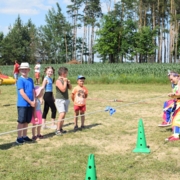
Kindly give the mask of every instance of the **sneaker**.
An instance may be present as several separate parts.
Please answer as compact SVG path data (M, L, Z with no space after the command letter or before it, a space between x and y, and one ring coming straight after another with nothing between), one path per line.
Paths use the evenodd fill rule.
M170 136L170 137L165 139L165 141L175 141L180 140L179 137Z
M81 126L81 129L85 129L85 126Z
M45 125L46 126L42 126L42 129L49 129L49 127Z
M67 131L62 129L60 129L60 132L64 134L68 132Z
M50 127L50 128L55 130L56 128L57 130L57 125L53 125L51 126Z
M19 144L19 145L24 143L24 139L22 138L17 138L16 143Z
M30 139L27 135L26 137L22 137L25 142L32 142L34 140Z
M168 122L164 122L164 120L162 123L157 126L162 127L167 127L171 125L172 124Z
M40 134L41 135L37 135L37 138L42 139L44 138L44 136Z
M78 126L74 126L74 131L77 131L78 130Z
M32 139L33 140L35 141L37 138L37 136L33 136Z
M57 130L55 131L55 135L59 136L63 135L61 131Z

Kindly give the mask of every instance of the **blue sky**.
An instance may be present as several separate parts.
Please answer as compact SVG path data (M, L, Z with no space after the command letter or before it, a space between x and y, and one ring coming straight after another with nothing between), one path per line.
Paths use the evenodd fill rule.
M0 0L0 31L4 33L5 35L7 34L9 25L13 25L19 14L23 22L23 23L27 23L28 19L31 19L34 24L38 27L45 24L45 15L47 14L48 10L52 8L52 7L56 8L56 2L58 2L59 3L63 13L67 18L66 10L66 6L70 4L71 0ZM107 13L107 5L109 5L110 0L101 0L102 5L103 13ZM116 2L120 0L112 0L112 2Z
M31 19L33 23L37 26L44 25L45 23L45 15L47 14L48 10L52 8L52 7L56 8L56 3L57 1L60 5L63 13L66 13L66 7L69 3L70 5L70 0L0 0L0 31L1 31L5 34L7 34L9 25L13 25L19 14L23 22L23 23L27 23L28 19Z

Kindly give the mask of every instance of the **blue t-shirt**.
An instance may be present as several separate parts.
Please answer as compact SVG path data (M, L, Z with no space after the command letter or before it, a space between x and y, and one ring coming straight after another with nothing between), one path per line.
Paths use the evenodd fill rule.
M28 77L28 78L19 77L17 83L17 106L20 107L30 107L31 105L22 97L20 93L20 89L23 89L25 93L32 102L34 99L34 84L32 79Z
M53 88L53 82L51 78L47 76L45 78L47 81L47 83L45 87L45 92L52 92Z

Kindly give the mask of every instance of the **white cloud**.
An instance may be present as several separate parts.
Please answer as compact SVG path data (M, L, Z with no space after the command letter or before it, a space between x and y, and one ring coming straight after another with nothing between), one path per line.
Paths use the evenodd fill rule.
M51 8L57 1L55 0L0 0L1 7L0 8L0 13L7 14L17 14L34 15L39 14L41 10L47 10Z
M69 5L73 3L69 0L63 0L63 3L67 5Z
M14 9L10 8L6 8L4 9L0 9L0 13L7 14L24 14L28 15L29 14L33 15L38 14L38 10L36 9L16 9L18 8Z

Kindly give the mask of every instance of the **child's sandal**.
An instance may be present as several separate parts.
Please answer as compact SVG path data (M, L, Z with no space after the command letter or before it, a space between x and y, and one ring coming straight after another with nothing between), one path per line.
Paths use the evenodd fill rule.
M44 136L40 134L40 135L37 136L37 138L42 139L44 138Z
M37 136L33 136L32 139L33 140L35 141L37 138Z

